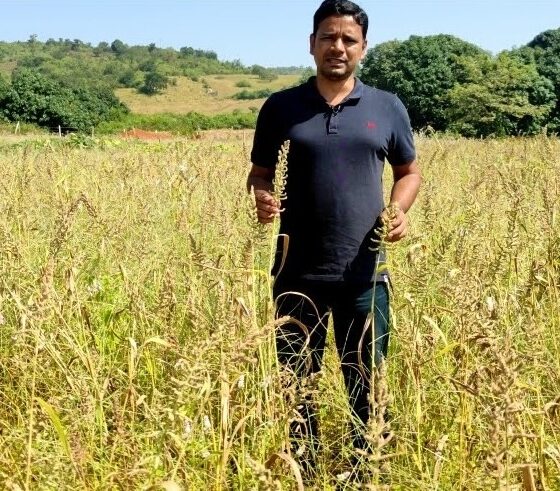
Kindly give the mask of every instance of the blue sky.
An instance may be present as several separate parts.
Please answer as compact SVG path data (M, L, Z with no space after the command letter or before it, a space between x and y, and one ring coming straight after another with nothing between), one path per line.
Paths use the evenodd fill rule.
M32 33L44 42L48 37L78 39L96 44L100 41L111 41L117 38L128 44L148 44L153 41L160 47L174 47L191 46L195 48L214 50L222 60L240 59L245 65L258 64L266 66L312 65L313 60L307 52L313 14L320 2L308 0L124 0L72 0L0 0L0 41L27 40ZM494 53L524 44L543 30L560 27L560 0L364 0L358 2L367 12L370 18L370 31L368 37L370 46L392 39L404 40L411 35L452 34Z

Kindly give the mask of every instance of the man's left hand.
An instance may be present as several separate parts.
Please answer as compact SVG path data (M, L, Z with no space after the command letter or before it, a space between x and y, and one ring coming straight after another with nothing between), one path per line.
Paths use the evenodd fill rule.
M395 212L394 210L392 220L389 214L389 210L385 209L382 214L382 218L385 223L388 223L388 233L385 239L388 242L396 242L400 240L406 236L408 231L408 220L405 213L402 209L398 208Z

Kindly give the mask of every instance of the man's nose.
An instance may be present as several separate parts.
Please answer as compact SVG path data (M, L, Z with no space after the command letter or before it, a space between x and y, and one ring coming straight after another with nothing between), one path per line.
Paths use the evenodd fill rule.
M340 52L344 50L344 44L341 38L338 38L334 39L331 45L331 49L335 50L336 52Z

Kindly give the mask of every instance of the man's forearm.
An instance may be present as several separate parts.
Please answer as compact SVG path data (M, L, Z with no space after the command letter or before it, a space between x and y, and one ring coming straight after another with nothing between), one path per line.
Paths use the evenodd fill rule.
M418 174L410 174L402 177L395 182L391 191L391 195L390 199L391 203L398 203L401 209L405 212L407 212L414 202L419 190L421 182L421 176Z

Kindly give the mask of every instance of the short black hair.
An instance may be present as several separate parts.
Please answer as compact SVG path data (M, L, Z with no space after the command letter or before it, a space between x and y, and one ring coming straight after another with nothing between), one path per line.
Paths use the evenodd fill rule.
M353 2L348 0L324 0L315 13L313 19L313 35L315 35L321 22L325 19L331 16L343 16L347 15L352 16L357 24L361 26L364 39L366 39L368 27L368 17L365 11L359 6Z

